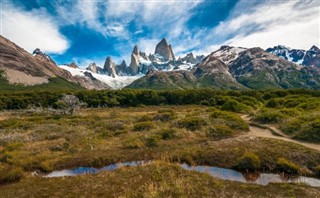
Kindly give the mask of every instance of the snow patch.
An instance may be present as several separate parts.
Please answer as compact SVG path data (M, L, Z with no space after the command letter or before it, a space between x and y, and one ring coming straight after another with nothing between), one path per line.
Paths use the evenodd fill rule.
M62 65L59 66L59 67L66 70L70 72L72 76L80 76L85 77L85 74L83 73L87 72L91 73L93 77L104 83L105 83L114 89L121 89L130 84L134 81L144 76L144 74L141 74L133 76L118 76L114 77L114 78L105 74L100 74L94 73L88 70L76 68L72 68L68 66Z

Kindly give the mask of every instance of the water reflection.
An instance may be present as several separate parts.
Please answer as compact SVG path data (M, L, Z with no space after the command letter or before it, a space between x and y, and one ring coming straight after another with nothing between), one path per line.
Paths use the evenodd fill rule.
M305 177L302 176L290 177L281 174L259 173L255 173L243 174L234 170L230 169L221 168L206 166L190 166L186 164L183 164L180 166L186 170L192 170L194 171L206 173L210 175L221 179L246 183L250 183L262 185L267 185L270 183L304 183L311 186L316 187L320 187L320 180L315 178Z
M259 173L255 173L243 174L234 170L230 169L221 168L206 166L192 166L185 164L180 164L181 167L186 170L190 170L209 174L210 175L224 180L235 181L246 183L250 183L262 185L267 185L270 183L304 183L311 186L316 187L320 187L320 179L313 178L300 176L294 177L290 177L283 175L279 174ZM139 166L152 163L150 161L134 161L130 162L126 162L113 164L98 169L90 167L80 167L73 169L64 170L58 171L54 171L43 177L53 177L74 176L84 174L94 174L103 171L112 171L125 166Z
M43 177L57 177L70 176L74 176L84 174L94 174L103 171L112 171L125 166L139 166L147 164L148 164L152 163L148 161L134 161L130 162L127 162L112 164L108 166L103 167L99 169L94 168L90 167L80 167L73 169L69 169L57 171L54 171Z

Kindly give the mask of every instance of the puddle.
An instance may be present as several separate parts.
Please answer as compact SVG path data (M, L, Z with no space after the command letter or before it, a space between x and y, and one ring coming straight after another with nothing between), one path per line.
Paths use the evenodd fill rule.
M199 172L206 173L214 177L230 181L236 181L245 183L249 183L263 185L267 185L270 183L304 183L310 186L316 187L320 187L320 179L302 176L292 177L276 174L264 173L244 174L240 172L230 169L221 168L206 166L192 166L185 164L180 164L181 167L186 170L190 170ZM128 166L129 167L146 165L151 163L151 161L133 161L131 162L126 162L113 164L98 169L90 167L80 167L73 169L69 169L58 171L54 171L44 176L45 177L54 177L73 176L85 174L93 174L98 173L104 171L112 171L122 167Z
M214 177L216 177L224 180L235 181L246 183L249 183L263 185L267 185L270 183L304 183L310 186L316 187L320 187L320 179L313 178L309 177L298 176L294 177L290 177L283 175L278 174L262 173L258 174L260 173L247 174L245 175L240 172L231 169L227 169L207 166L190 166L186 164L182 164L180 165L183 169L187 170L191 170L199 172L206 173Z
M85 174L93 174L98 173L104 171L112 171L118 169L122 167L129 166L129 167L136 166L140 166L142 165L149 164L152 162L140 161L134 161L130 162L127 162L112 164L108 166L103 167L98 169L90 167L80 167L73 169L67 169L58 171L54 171L44 176L45 177L54 177L73 176Z

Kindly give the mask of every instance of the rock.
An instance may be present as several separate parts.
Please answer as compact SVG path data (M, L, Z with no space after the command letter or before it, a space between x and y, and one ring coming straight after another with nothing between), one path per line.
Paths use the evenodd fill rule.
M131 55L131 62L129 67L130 69L130 74L133 75L137 75L139 72L139 63L138 56L133 53Z
M117 75L121 75L120 76L124 75L128 73L127 70L127 66L125 61L124 59L120 65L116 65L116 71Z
M282 45L277 45L279 46L275 46L272 48L268 48L266 51L277 56L294 63L306 66L313 66L320 67L320 49L316 46L312 46L309 50L295 49L291 49L287 47Z
M139 54L138 48L137 45L135 45L132 53L138 56Z
M96 65L96 63L90 63L88 67L85 69L94 73L104 73L104 70Z
M112 60L110 56L109 55L106 59L104 66L104 68L103 68L106 73L108 73L108 75L114 77L116 76L115 65L115 64Z
M168 44L166 40L166 39L163 38L160 42L156 45L155 54L157 54L161 56L167 61L175 60L174 54L172 49L171 45Z
M78 68L79 68L76 64L75 62L70 63L72 64L68 64L69 67L77 69Z

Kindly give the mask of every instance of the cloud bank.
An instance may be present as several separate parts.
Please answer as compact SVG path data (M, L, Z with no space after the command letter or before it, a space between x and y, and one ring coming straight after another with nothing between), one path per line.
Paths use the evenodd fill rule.
M24 11L21 9L14 7L8 2L2 2L1 21L2 25L1 30L1 35L2 35L13 41L20 46L31 52L35 49L40 48L43 52L61 54L69 47L69 43L65 36L62 35L59 31L59 27L54 21L51 15L48 14L45 9L34 9L28 12Z

